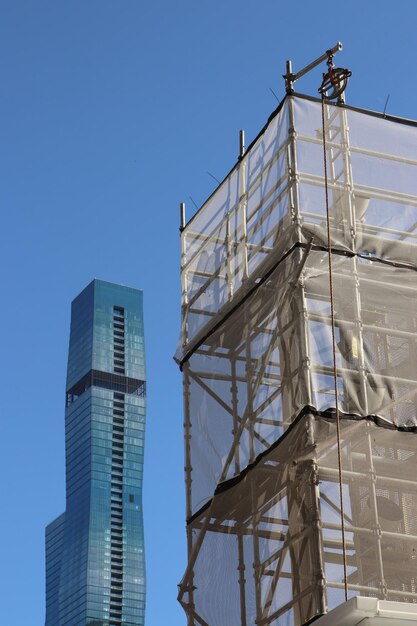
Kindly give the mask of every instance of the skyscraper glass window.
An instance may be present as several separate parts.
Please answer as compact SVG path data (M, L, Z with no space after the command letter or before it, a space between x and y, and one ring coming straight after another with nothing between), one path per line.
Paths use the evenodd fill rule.
M65 429L66 451L66 511L46 527L46 626L143 626L145 607L145 571L142 503L142 482L145 427L145 375L142 291L98 280L93 280L72 303L66 394Z

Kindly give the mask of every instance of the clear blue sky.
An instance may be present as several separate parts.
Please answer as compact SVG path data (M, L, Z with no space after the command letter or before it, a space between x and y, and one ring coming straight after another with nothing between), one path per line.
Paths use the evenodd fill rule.
M244 127L249 144L277 104L270 88L282 99L285 60L292 57L296 71L341 39L345 47L336 62L354 71L346 98L352 104L382 111L389 93L388 113L417 118L416 55L417 2L407 1L292 2L235 0L110 0L0 0L0 108L1 310L0 505L0 574L1 624L5 626L42 626L44 622L44 526L64 509L64 390L71 300L94 276L144 289L148 387L148 415L144 495L148 586L146 626L185 626L186 620L176 600L177 587L185 566L181 378L172 360L178 336L180 304L178 214L179 201L186 200L188 217L195 211L189 196L200 206L216 185L206 171L221 179L236 161L239 129ZM316 94L321 79L320 69L298 82L299 91Z

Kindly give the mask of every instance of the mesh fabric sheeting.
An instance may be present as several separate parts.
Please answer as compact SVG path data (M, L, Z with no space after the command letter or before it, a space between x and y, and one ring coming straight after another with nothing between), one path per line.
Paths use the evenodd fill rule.
M278 440L304 407L310 406L321 412L335 407L331 334L327 252L297 248L283 260L256 290L195 352L184 366L184 375L189 386L189 418L191 426L190 450L192 471L192 513L196 512L213 494L218 483L237 475ZM339 405L343 413L361 417L374 416L380 424L412 429L417 429L416 395L417 391L417 275L415 271L364 259L352 258L335 254L333 258Z
M183 325L177 358L184 375L186 477L189 561L179 597L193 625L298 626L344 601L343 574L334 417L335 398L331 331L321 104L303 97L287 98L243 158L182 232ZM324 106L334 292L337 388L342 420L343 469L349 593L417 602L414 576L417 496L414 485L417 414L417 230L417 126L390 121L344 107Z
M308 415L300 418L284 438L238 480L223 484L206 509L191 521L193 544L190 562L181 586L182 601L186 609L193 607L195 623L213 626L237 626L244 624L301 625L343 602L343 568L335 420ZM392 600L412 602L417 600L417 486L415 479L417 452L417 435L380 428L370 420L342 420L341 434L344 471L343 480L349 595L382 596Z
M243 297L249 287L296 242L306 243L312 240L318 245L327 245L323 164L321 103L296 97L287 100L273 117L243 158L182 232L183 263L182 268L184 308L183 325L177 359L181 359L208 325L237 298ZM417 266L417 127L383 119L368 114L326 104L325 114L332 246L344 250Z

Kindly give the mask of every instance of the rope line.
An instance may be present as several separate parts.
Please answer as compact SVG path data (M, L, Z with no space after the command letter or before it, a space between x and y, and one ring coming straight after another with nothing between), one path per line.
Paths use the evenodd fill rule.
M337 449L339 480L340 509L341 515L342 550L343 556L343 567L344 585L345 601L348 601L347 566L345 528L343 490L343 483L340 430L340 418L338 396L336 353L335 324L333 282L331 236L328 185L326 136L325 115L325 103L324 94L322 94L321 105L322 103L322 122L323 144L324 171L325 191L327 231L328 255L329 283L331 318L332 343L333 359L333 375L334 381L335 403L337 438Z

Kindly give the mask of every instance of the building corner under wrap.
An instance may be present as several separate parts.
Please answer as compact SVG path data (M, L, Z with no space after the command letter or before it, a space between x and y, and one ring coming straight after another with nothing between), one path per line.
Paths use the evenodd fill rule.
M230 174L182 231L182 333L176 358L183 371L184 392L188 562L178 597L192 626L299 626L345 602L340 485L343 495L348 596L369 596L401 602L417 602L417 228L417 124L334 105L325 105L325 118L336 343L337 391L341 418L340 443L342 476L338 466L330 302L321 102L297 95L286 99Z

